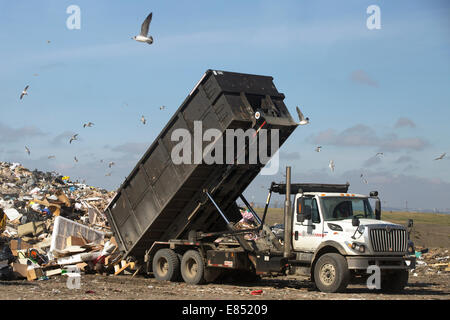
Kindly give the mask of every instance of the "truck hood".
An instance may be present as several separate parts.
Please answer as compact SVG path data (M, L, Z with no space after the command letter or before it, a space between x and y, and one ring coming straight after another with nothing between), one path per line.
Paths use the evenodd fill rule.
M357 229L352 224L352 220L350 219L345 219L347 220L329 221L328 222L328 223L332 223L341 226L345 232L353 232ZM368 226L373 225L387 225L400 226L402 225L392 223L387 221L371 219L360 219L360 225Z

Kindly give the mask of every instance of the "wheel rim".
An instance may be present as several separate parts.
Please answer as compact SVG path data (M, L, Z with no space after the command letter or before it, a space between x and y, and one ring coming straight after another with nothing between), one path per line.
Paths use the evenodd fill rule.
M163 277L167 275L169 268L169 264L167 260L165 258L161 257L162 258L158 259L157 267L157 271L159 275Z
M189 278L193 278L197 275L198 271L198 266L197 262L193 259L188 259L190 260L186 261L186 274Z
M325 264L321 267L320 274L320 281L326 285L330 285L335 281L336 275L336 271L335 267L331 264Z

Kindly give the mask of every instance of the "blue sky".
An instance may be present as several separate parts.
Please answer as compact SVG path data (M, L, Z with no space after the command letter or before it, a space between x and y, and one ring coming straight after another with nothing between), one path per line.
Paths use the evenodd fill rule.
M418 208L449 208L450 158L437 161L432 160L444 152L450 153L450 132L447 125L450 114L450 5L446 1L192 1L0 1L0 3L0 132L0 161L22 162L26 167L57 171L75 178L84 179L90 184L111 189L118 187L140 157L207 69L215 69L273 76L278 90L286 95L285 102L294 117L297 104L311 120L311 124L297 129L281 150L281 162L292 166L295 180L317 182L351 182L351 191L363 193L378 189L387 206ZM140 25L150 11L154 13L150 31L156 42L150 46L130 40L140 29ZM81 8L81 30L70 30L66 27L67 7L74 4ZM366 27L367 7L374 4L381 8L381 30L370 30ZM274 177L258 177L248 190L247 196L263 202L262 188ZM19 101L20 91L30 84L29 95ZM333 158L337 169L331 174L327 164ZM81 139L69 145L68 140L75 132ZM145 127L139 121L142 114L149 120ZM96 125L91 128L82 128L88 120ZM322 153L313 152L316 145L323 146ZM384 152L384 158L372 158L379 151ZM361 182L360 173L365 175L368 185ZM107 165L111 160L117 164L110 170ZM25 152L25 145L32 149L29 157ZM161 105L168 107L165 111L158 110Z

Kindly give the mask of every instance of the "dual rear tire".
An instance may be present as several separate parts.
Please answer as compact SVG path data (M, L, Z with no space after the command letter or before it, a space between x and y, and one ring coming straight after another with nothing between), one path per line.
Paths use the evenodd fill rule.
M153 258L152 266L154 277L160 281L176 281L180 280L180 275L184 281L189 284L201 284L205 282L205 266L203 262L203 259L199 252L195 250L187 250L182 256L170 249L159 249Z

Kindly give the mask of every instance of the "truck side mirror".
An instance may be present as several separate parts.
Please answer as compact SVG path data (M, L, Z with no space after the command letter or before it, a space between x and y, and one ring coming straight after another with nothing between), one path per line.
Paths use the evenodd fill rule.
M375 205L375 217L377 220L381 220L381 203L380 199L377 199Z
M354 216L352 219L352 226L359 227L360 223L360 222L359 218Z

